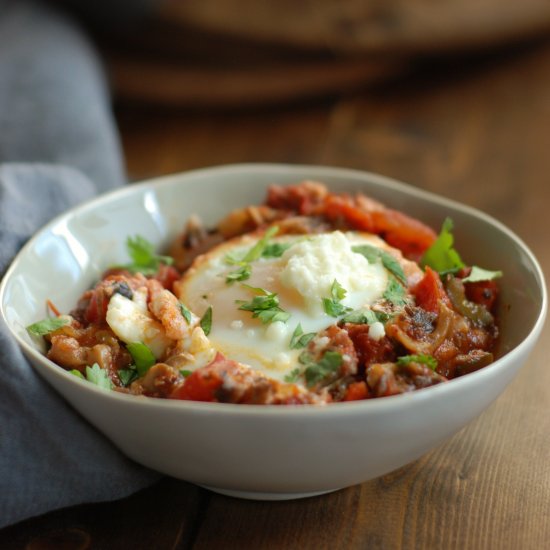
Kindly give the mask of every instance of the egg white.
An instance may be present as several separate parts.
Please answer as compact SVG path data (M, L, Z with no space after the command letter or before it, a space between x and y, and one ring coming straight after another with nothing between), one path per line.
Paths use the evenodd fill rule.
M305 236L287 235L272 237L269 243L293 243L280 258L260 258L250 263L251 271L250 277L246 281L227 283L227 274L239 267L227 262L227 257L242 259L261 236L246 235L221 244L199 258L184 275L178 286L179 299L197 315L202 316L208 307L212 305L213 317L209 338L213 346L228 357L263 372L269 376L281 380L297 366L300 350L290 349L290 340L299 323L304 333L316 333L336 323L337 319L324 312L323 298L331 298L330 289L335 279L347 292L341 303L353 310L367 307L381 298L388 284L388 273L379 260L371 264L361 255L351 251L353 245L368 244L392 252L409 272L413 271L409 262L377 236L365 233L332 233ZM278 295L280 307L291 315L287 321L264 324L249 311L239 310L239 301L250 302L256 293L249 287L261 288Z

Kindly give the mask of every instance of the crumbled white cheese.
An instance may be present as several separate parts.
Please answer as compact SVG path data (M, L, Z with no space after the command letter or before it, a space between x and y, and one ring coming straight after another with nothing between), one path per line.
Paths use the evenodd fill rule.
M378 288L383 288L387 277L379 264L371 265L363 255L352 251L352 244L345 233L337 231L332 233L317 235L296 243L283 254L282 259L284 266L280 274L280 280L284 287L295 289L309 303L320 303L322 299L331 297L331 288L335 280L349 293L361 291L373 284Z
M385 336L385 332L384 325L380 322L376 322L371 325L369 325L369 330L368 334L370 339L378 341L380 339Z

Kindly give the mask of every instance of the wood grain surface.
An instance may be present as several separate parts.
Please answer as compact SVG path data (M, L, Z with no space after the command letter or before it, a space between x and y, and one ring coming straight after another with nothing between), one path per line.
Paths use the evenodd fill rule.
M546 273L550 273L550 180L550 43L546 42L477 60L423 66L412 75L381 87L313 103L251 111L152 111L120 104L117 112L131 177L139 179L210 165L254 161L327 164L370 170L391 176L483 209L515 230L535 252ZM547 324L540 341L527 364L503 395L483 414L454 437L419 460L381 478L321 497L289 502L252 502L220 496L186 483L168 478L137 494L117 502L81 506L55 512L0 530L0 547L38 549L62 548L157 549L332 549L336 548L537 550L550 547L550 331Z

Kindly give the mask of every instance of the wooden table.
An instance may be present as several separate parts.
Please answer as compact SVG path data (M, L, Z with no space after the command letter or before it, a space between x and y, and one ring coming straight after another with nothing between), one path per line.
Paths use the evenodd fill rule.
M426 65L397 81L349 96L323 99L308 104L234 112L175 112L120 106L118 113L130 174L135 180L215 164L255 161L306 163L345 166L382 173L483 209L513 228L535 252L547 274L550 270L550 43L537 43L482 58ZM550 330L547 325L538 346L515 381L489 409L457 435L416 462L383 477L321 497L289 502L253 502L220 496L181 481L166 478L146 490L118 502L80 506L47 514L0 531L0 548L106 548L111 549L298 548L541 549L550 547L550 369L547 362L550 351Z

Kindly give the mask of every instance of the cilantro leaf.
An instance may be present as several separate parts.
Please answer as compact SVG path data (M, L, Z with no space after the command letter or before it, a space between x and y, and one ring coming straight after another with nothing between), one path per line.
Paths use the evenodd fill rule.
M427 366L434 371L437 367L438 363L435 357L430 355L420 354L419 355L413 354L399 357L395 363L399 366L405 366L412 362L428 365Z
M126 346L134 361L138 375L140 377L144 376L147 372L156 362L155 357L149 347L139 341L134 343L130 343Z
M183 303L179 302L179 306L181 313L188 325L190 325L192 321L192 314L191 312Z
M107 373L104 369L100 368L98 364L94 363L92 367L86 366L86 379L90 382L94 384L103 389L112 390L113 385Z
M290 349L301 349L306 347L309 343L316 335L316 333L310 333L304 334L303 330L299 322L292 335L290 342Z
M166 256L156 254L153 244L139 234L135 236L127 238L126 243L127 252L133 263L120 266L132 272L140 272L145 275L153 275L158 271L160 264L172 265L173 258Z
M240 304L239 310L249 311L254 312L266 310L279 307L279 300L277 294L272 293L268 293L264 295L255 296L252 300L248 302L241 300L237 300L236 303Z
M280 308L274 308L262 311L261 311L256 314L253 314L253 318L257 318L264 324L272 323L277 321L285 323L289 319L291 315L287 312Z
M284 381L288 383L293 383L297 382L301 373L301 372L300 368L295 368L288 374L284 376Z
M272 243L267 245L262 252L261 256L265 258L277 258L282 256L286 250L290 248L294 243L290 242L288 243Z
M395 257L391 254L385 251L381 251L380 255L382 263L387 270L391 273L401 282L406 285L407 281L405 274L401 265Z
M371 325L379 321L379 320L375 312L370 309L361 309L350 312L340 320L345 323L360 324L366 324Z
M421 260L421 267L429 266L442 275L449 273L455 273L465 266L459 254L453 246L454 242L454 237L452 233L453 227L453 223L450 218L446 218L443 224L439 235L436 240L424 254Z
M250 264L246 263L237 269L228 273L226 277L226 283L230 284L236 281L243 281L249 279L251 275L251 268Z
M396 306L406 305L407 301L406 293L404 288L394 277L390 277L387 287L383 294L383 298Z
M351 247L353 252L358 253L362 255L366 258L369 263L374 263L378 261L380 257L379 253L380 249L371 245L355 245Z
M276 293L271 293L265 289L243 285L247 288L258 294L252 300L248 302L241 300L236 300L240 310L252 312L252 318L259 318L263 324L271 323L278 321L285 322L290 318L290 314L279 307L279 299Z
M336 301L340 301L346 297L347 291L340 285L336 279L335 279L331 287L331 293L332 299Z
M351 310L351 308L347 307L340 303L342 299L344 299L347 293L347 291L340 285L335 278L331 287L331 298L323 298L322 302L324 311L330 316L334 317L338 317Z
M265 255L265 257L275 257L274 254L279 254L279 248L275 249L275 245L268 245L268 240L277 233L279 228L276 225L267 230L262 238L251 248L248 251L242 259L239 259L233 255L227 254L224 259L227 264L240 266L239 268L228 273L226 277L226 283L231 284L237 281L242 281L247 280L251 277L252 267L250 264ZM277 245L281 247L285 245ZM285 251L283 250L280 255Z
M182 376L186 378L191 375L193 371L192 370L184 369L180 369L179 371Z
M461 280L464 282L472 282L487 281L495 279L503 276L502 271L492 271L486 270L476 266L473 266L469 275Z
M32 324L26 327L28 333L34 336L43 336L49 334L70 323L70 321L68 318L58 317L53 318L48 318L38 322Z
M307 386L310 388L315 385L322 382L337 372L343 361L343 357L340 353L333 351L326 351L320 361L316 362L312 361L311 354L305 352L300 355L299 360L306 367L304 371Z
M323 308L326 314L332 317L336 318L351 310L351 308L347 307L340 303L330 299L324 297L323 302Z
M119 369L118 374L120 380L125 387L129 386L131 383L139 377L135 365L131 365L128 369Z
M209 306L208 308L200 320L200 325L206 337L210 334L212 326L212 319L213 311L212 306Z
M352 247L353 252L361 254L367 259L369 263L374 263L379 260L380 260L385 268L404 284L408 283L407 282L405 274L401 265L393 255L386 251L371 245L357 245Z
M263 237L250 249L241 261L245 263L249 263L254 261L260 258L268 244L268 240L272 237L277 233L279 229L276 225L268 229L265 233Z

